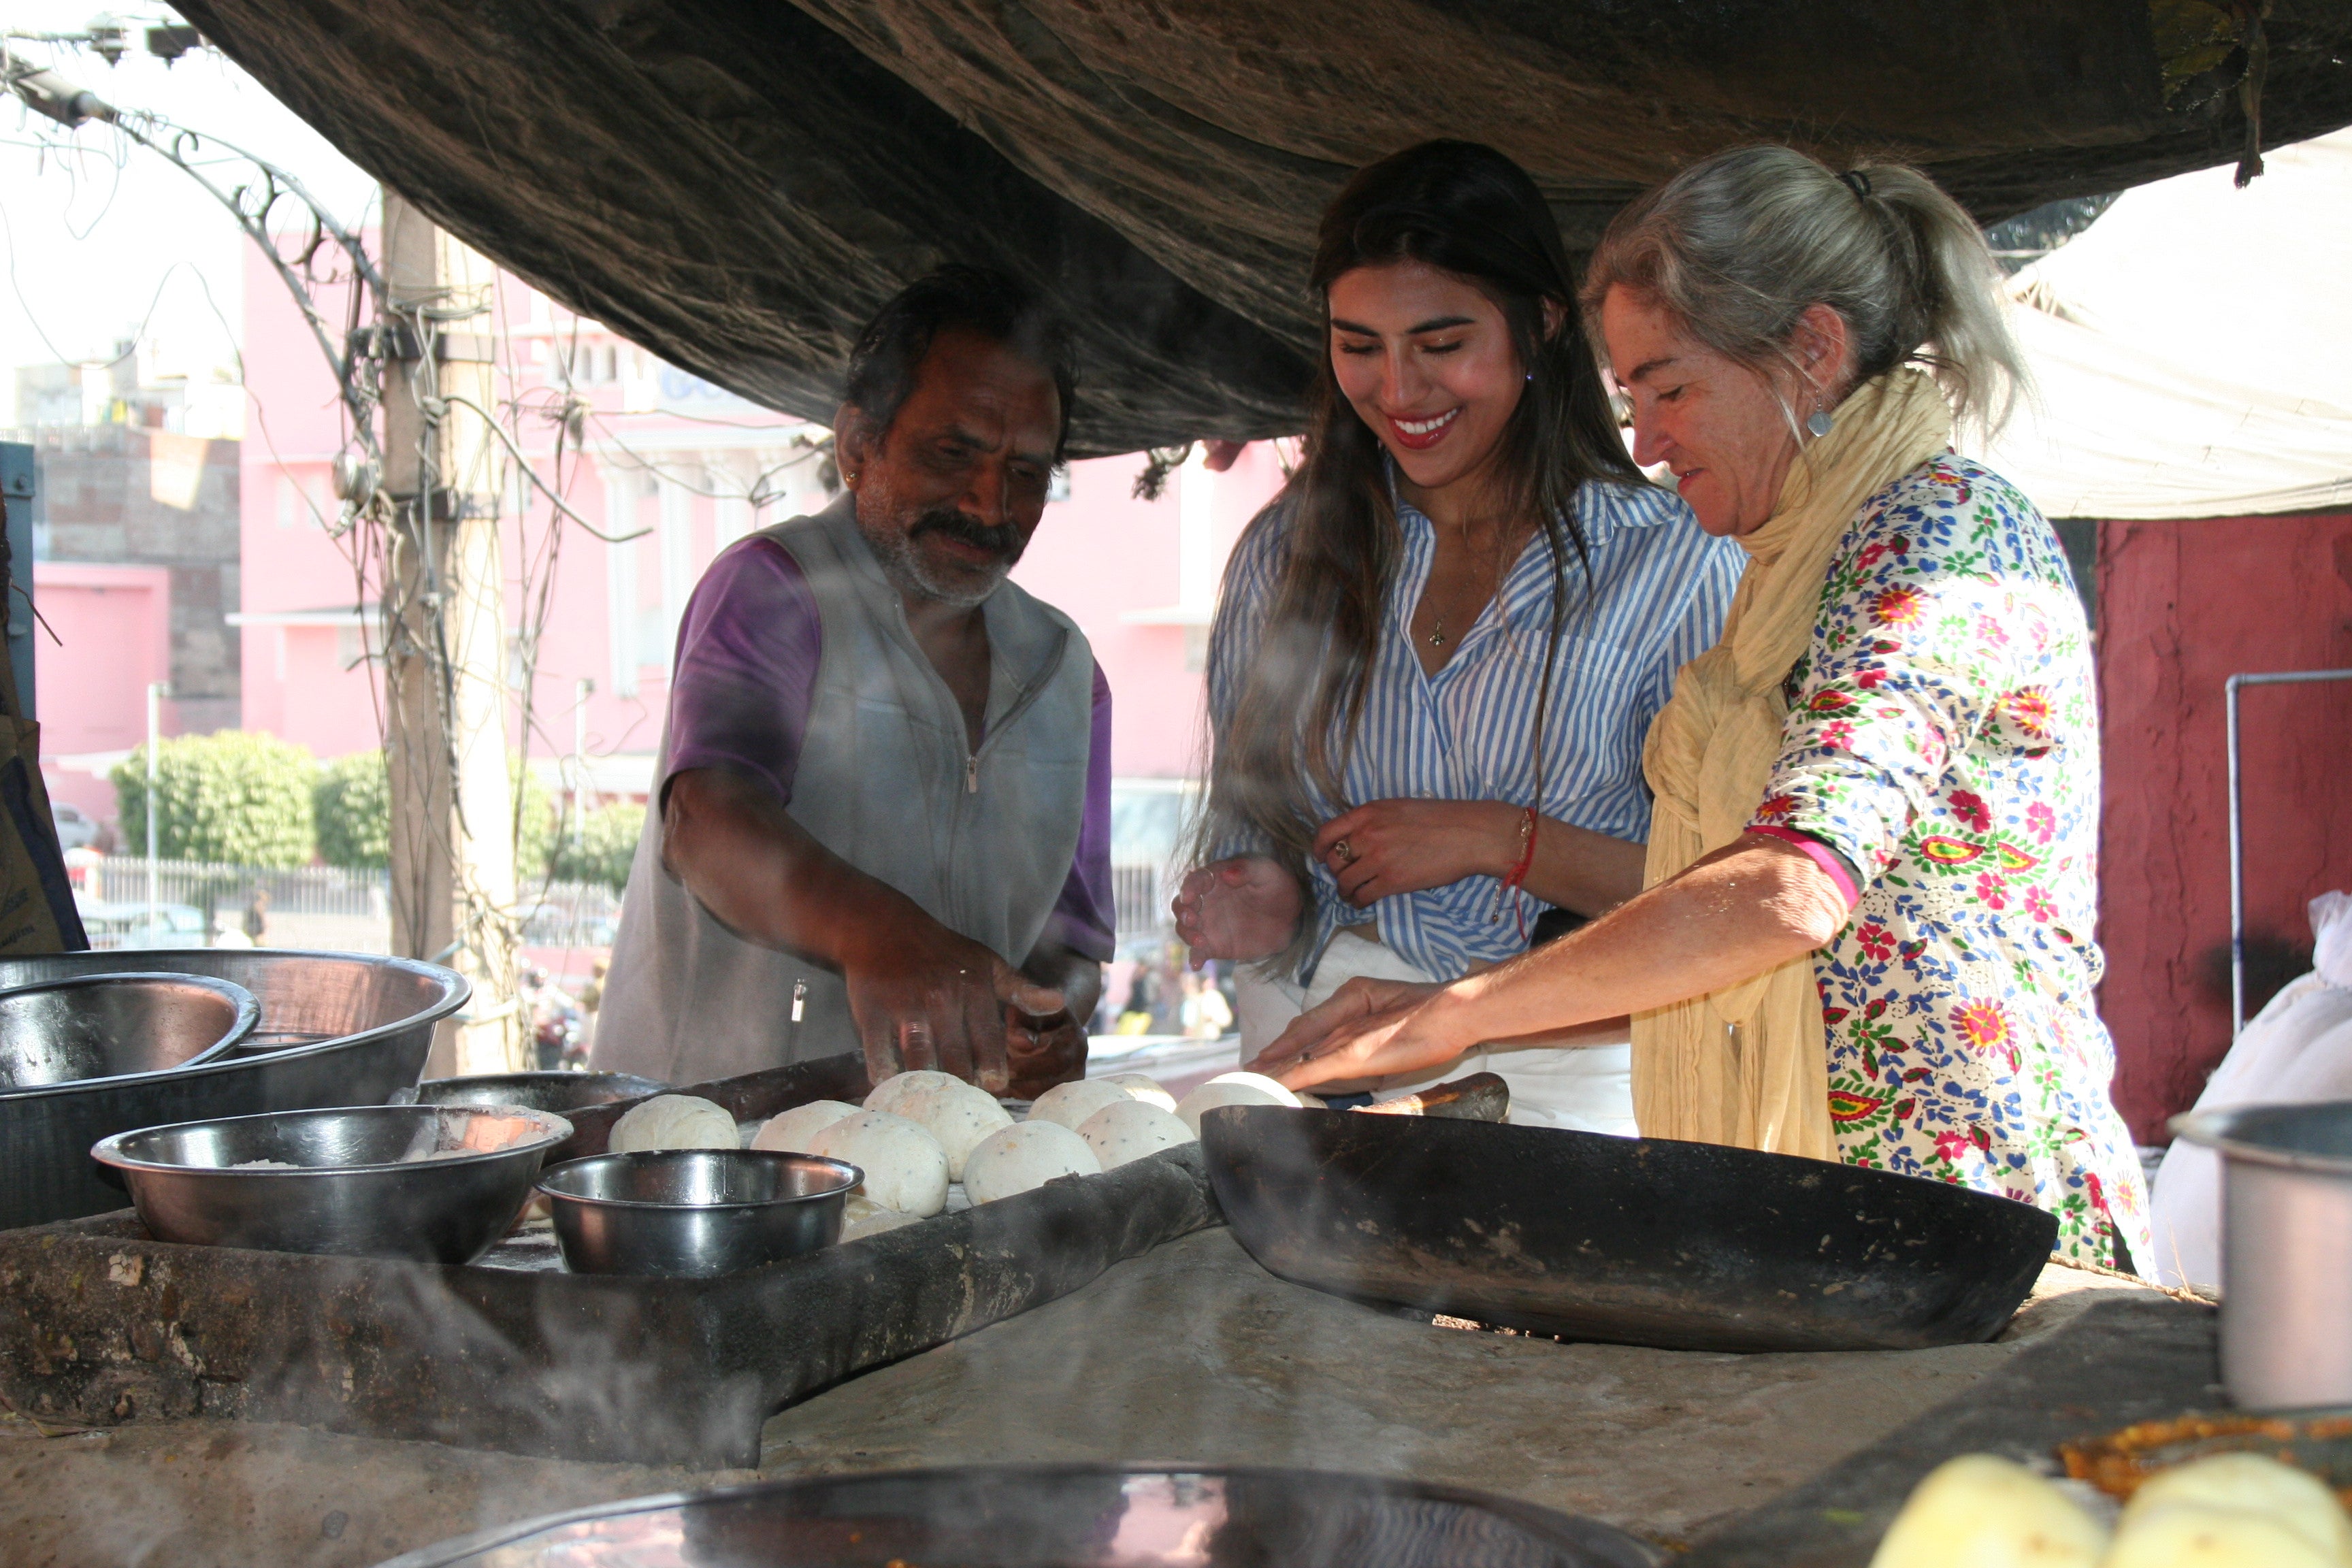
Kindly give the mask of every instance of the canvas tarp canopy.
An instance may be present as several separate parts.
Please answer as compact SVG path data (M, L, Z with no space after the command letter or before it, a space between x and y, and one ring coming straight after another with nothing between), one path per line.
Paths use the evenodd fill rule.
M353 159L500 264L681 367L782 410L829 419L854 331L895 289L945 258L994 264L1033 279L1073 318L1082 361L1076 447L1102 453L1202 437L1250 437L1296 430L1318 324L1302 285L1317 214L1353 166L1443 134L1492 142L1528 165L1551 197L1571 248L1587 248L1626 198L1707 150L1760 140L1787 140L1834 159L1889 152L1926 164L1984 220L2238 158L2248 132L2239 82L2262 60L2264 141L2296 142L2352 122L2352 5L2312 0L179 0L189 20Z
M2126 520L2213 518L2352 507L2352 133L2337 133L2269 154L2266 175L2242 191L2223 168L2185 174L2126 192L2083 234L2012 279L2013 320L2037 380L2037 396L1986 456L2051 516Z

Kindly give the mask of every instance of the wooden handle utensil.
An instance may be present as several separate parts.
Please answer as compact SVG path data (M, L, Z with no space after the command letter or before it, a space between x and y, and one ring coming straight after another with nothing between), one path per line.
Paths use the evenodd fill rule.
M1509 1090L1504 1079L1492 1072L1480 1072L1406 1097L1355 1108L1362 1113L1429 1117L1502 1122L1509 1106Z

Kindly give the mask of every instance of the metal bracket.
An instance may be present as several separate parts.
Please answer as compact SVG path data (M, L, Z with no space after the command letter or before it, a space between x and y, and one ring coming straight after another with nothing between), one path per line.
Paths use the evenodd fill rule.
M347 353L352 358L412 363L423 358L414 330L404 321L355 328L347 340ZM493 363L496 359L496 341L488 334L441 332L433 337L436 363Z
M433 491L429 521L443 522L496 519L500 511L499 497L489 494L463 492L446 489ZM416 493L392 493L390 500L400 512L414 517L418 510Z

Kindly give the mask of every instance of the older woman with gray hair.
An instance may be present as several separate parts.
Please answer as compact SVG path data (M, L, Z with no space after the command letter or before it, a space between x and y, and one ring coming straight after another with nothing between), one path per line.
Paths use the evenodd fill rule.
M1580 302L1633 407L1636 460L1667 467L1706 530L1738 540L1749 560L1720 641L1683 669L1644 752L1654 802L1643 894L1566 939L1444 986L1357 981L1301 1017L1252 1065L1294 1087L1441 1067L1475 1046L1632 1014L1635 1114L1643 1133L1791 1152L1945 1180L2041 1205L2058 1215L2061 1254L2129 1268L2148 1256L2145 1191L2134 1148L2109 1095L2114 1049L2094 1009L2098 744L2086 622L2053 530L2013 485L1949 449L1956 424L1998 427L2024 381L1980 234L1962 209L1916 170L1874 163L1838 174L1797 151L1767 145L1707 157L1635 202L1613 223L1586 273Z

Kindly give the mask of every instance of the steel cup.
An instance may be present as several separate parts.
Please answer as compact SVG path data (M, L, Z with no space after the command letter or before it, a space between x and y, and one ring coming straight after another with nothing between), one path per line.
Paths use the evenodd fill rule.
M816 1251L838 1240L847 1193L865 1179L860 1168L844 1162L803 1154L750 1150L688 1150L606 1154L571 1161L546 1171L537 1187L547 1198L563 1260L572 1272L711 1278Z

